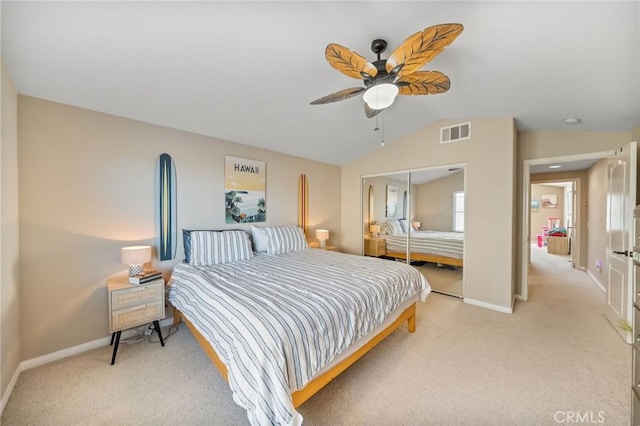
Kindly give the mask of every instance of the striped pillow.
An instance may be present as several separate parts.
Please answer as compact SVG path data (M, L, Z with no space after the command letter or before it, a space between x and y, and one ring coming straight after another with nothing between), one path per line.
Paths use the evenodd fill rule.
M253 253L248 235L245 231L191 231L191 249L190 264L203 266L238 261L248 259L253 257Z
M386 223L388 223L391 235L395 235L400 234L402 233L402 229L398 220L390 220Z
M403 233L406 233L408 230L409 226L406 219L400 219L399 222L401 228Z
M305 235L301 227L295 226L275 226L273 227L265 227L263 228L268 237L267 249L267 253L272 255L301 250L306 249L308 246Z

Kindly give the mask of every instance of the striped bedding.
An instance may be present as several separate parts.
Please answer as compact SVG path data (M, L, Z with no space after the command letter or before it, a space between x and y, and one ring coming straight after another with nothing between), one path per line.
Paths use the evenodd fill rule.
M411 251L415 253L420 253L444 256L459 259L463 259L464 238L464 234L459 232L429 231L415 231L411 233ZM387 251L394 252L406 252L406 247L407 233L392 235L385 235Z
M407 299L418 294L423 302L431 289L424 277L414 268L403 263L313 249L305 249L278 255L257 254L253 258L237 262L205 266L197 266L181 263L174 268L170 282L169 301L185 315L214 348L227 367L229 383L235 402L246 409L251 424L271 424L294 425L302 423L302 418L293 407L290 393L301 388L318 372L349 346L370 332Z

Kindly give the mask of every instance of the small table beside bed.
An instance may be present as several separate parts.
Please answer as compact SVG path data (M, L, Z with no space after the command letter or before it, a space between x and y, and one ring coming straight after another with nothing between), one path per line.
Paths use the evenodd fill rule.
M242 230L222 231L185 231L185 261L174 268L170 281L169 301L174 306L174 322L184 321L231 388L234 401L246 410L251 424L301 424L302 418L295 409L406 321L410 332L415 330L416 302L425 300L431 289L425 278L414 268L404 263L309 248L301 227L259 227L252 226L253 246L266 251L254 252L247 232Z

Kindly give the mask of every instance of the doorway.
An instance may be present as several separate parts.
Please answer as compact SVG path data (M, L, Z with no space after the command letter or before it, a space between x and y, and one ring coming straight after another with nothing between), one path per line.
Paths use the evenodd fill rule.
M532 210L536 208L542 211L541 200L541 194L537 197L532 196L531 179L532 174L539 175L534 183L542 184L574 182L570 202L563 198L565 209L558 215L563 218L566 213L566 205L570 203L572 208L571 229L567 231L571 246L570 253L571 259L570 266L584 270L584 256L581 243L586 236L586 227L582 217L581 208L584 202L582 194L582 179L569 177L559 178L557 176L546 179L539 177L555 172L548 167L556 165L562 165L565 171L585 171L598 161L613 156L613 151L600 152L523 161L522 184L521 233L520 291L516 298L526 301L529 296L530 263L532 258L532 249L538 245L537 236L541 233L542 228L533 235ZM546 220L546 216L542 217Z

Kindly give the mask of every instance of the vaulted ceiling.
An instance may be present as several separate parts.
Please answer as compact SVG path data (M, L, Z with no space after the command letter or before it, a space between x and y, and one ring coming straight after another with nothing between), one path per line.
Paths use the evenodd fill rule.
M2 58L19 93L334 164L343 164L379 148L383 135L386 144L440 119L465 120L484 117L514 117L519 130L564 131L628 131L640 125L640 7L638 2L492 2L417 2L348 1L344 2L219 2L148 1L136 2L60 2L2 1ZM452 22L464 24L463 34L423 69L441 71L450 77L451 89L443 94L424 96L399 96L391 107L374 119L365 118L361 96L326 105L309 105L311 100L363 82L341 74L325 61L325 45L336 42L374 61L370 46L377 37L389 41L385 57L408 36L431 25ZM583 123L570 127L561 122L565 117L580 117Z

